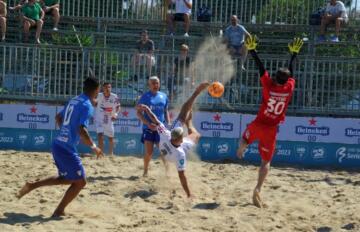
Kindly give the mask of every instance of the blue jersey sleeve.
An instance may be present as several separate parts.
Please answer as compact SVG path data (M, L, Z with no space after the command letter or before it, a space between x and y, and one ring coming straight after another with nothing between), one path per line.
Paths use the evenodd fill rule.
M143 94L138 101L137 105L138 104L143 104L147 105L147 102L145 101L146 97L145 99L145 94Z
M83 107L82 111L78 113L80 113L79 120L80 118L80 125L87 127L89 126L89 120L93 113L93 107L88 104L84 104Z

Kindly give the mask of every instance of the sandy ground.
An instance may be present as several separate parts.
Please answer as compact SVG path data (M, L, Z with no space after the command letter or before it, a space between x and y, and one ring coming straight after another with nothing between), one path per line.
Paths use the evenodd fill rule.
M38 153L7 151L0 151L0 231L152 231L269 231L360 231L360 173L353 173L334 171L301 170L290 168L272 168L271 172L262 194L264 200L270 207L266 209L259 209L251 204L252 191L257 179L257 167L252 165L228 164L217 164L201 162L189 162L187 173L191 188L197 197L192 201L187 200L178 179L176 169L171 169L171 179L166 178L162 163L155 159L151 164L150 177L142 178L142 160L135 157L110 157L100 160L92 158L83 158L88 178L88 184L78 197L67 207L66 216L60 220L53 220L50 216L64 193L66 186L54 186L37 189L19 200L14 196L26 180L34 180L55 174L56 170L49 153Z

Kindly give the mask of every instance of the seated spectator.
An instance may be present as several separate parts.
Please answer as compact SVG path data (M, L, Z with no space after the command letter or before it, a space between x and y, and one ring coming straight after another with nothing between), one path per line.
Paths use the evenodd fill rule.
M4 0L0 0L0 19L1 35L1 41L5 41L6 29L6 24L7 20L6 19L7 13L6 2Z
M36 0L29 0L27 4L24 4L21 8L23 16L22 15L23 20L24 38L24 42L28 42L29 35L29 31L31 27L36 27L36 34L35 36L37 45L38 44L40 44L40 34L42 30L44 14L44 12L41 7L39 3L36 2Z
M168 87L170 98L171 100L176 97L176 95L180 92L184 92L184 90L190 90L193 85L194 87L194 80L191 78L193 77L192 72L193 72L190 60L190 57L188 56L189 48L186 44L182 44L180 48L180 54L174 60L173 71L172 76L173 77L168 80Z
M321 42L326 41L325 33L327 26L331 24L335 24L335 29L336 35L331 37L329 41L335 42L339 42L340 28L342 24L346 24L348 21L348 17L347 15L345 6L343 2L334 0L330 0L330 1L327 5L326 9L321 21L321 28L320 35L317 42Z
M174 29L176 20L177 21L182 21L184 22L185 32L184 37L189 37L190 20L192 5L192 0L167 0L168 4L168 6L172 4L173 3L175 3L175 14L168 14L167 16L167 20L168 28L170 35L174 35Z
M141 39L137 42L136 48L136 52L133 59L134 68L135 70L135 66L142 65L146 65L148 74L148 76L151 76L151 70L153 65L154 67L155 63L154 51L155 49L154 43L153 41L149 39L149 36L147 30L143 30L140 34L141 35Z
M250 35L244 27L238 23L238 19L236 15L232 15L234 16L231 16L231 25L226 28L224 35L224 40L227 45L231 55L232 56L234 57L239 56L241 57L241 63L243 71L245 69L243 65L245 62L248 52L244 43L245 39L250 36Z
M60 19L60 7L59 0L41 0L42 7L45 13L47 14L51 14L53 17L54 24L53 29L54 31L58 31L58 26Z

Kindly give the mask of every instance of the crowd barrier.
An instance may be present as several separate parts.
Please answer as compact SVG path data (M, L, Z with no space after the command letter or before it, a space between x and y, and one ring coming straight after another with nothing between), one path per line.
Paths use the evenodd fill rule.
M277 146L273 160L274 164L282 163L299 165L303 167L334 167L343 169L360 167L360 119L342 118L304 117L287 117L286 122L279 127ZM50 151L52 140L57 132L54 119L57 112L62 109L62 106L12 104L13 105L1 104L0 109L0 149L11 149L29 151ZM203 160L237 160L236 151L241 134L255 116L244 114L213 112L195 112L194 117L194 126L203 135L197 147L197 152ZM140 141L142 126L136 115L134 108L124 107L115 123L115 153L123 155L143 155L143 147ZM256 143L250 146L245 154L245 160L257 163L260 159ZM96 141L95 129L93 122L89 128L92 137ZM86 152L90 151L83 145L79 145L79 152ZM177 111L171 111L172 120L176 117Z
M174 72L174 61L178 54L159 53L155 54L156 63L151 68L151 72L143 65L133 65L134 53L129 51L123 51L100 49L81 49L62 47L54 47L0 46L0 97L6 99L21 99L50 101L55 100L65 101L71 97L81 93L83 80L92 72L101 82L106 81L112 83L113 91L118 94L123 103L134 103L138 97L147 89L147 77L151 75L157 75L161 82L161 90L172 97L171 104L186 101L193 88L186 80L192 77L196 83L203 80L220 81L225 84L225 94L220 100L204 96L197 102L204 109L212 110L217 109L228 111L256 110L261 100L261 89L258 71L253 59L249 58L245 65L246 71L241 70L240 62L236 59L232 61L235 68L235 73L231 80L223 80L223 74L219 68L211 72L207 71L208 67L195 67L188 72L184 72L176 78ZM358 75L360 68L359 58L335 60L331 58L316 58L303 56L298 58L294 72L297 80L295 92L288 111L292 113L323 114L354 116L360 115L360 82ZM289 56L278 55L274 56L260 54L265 66L271 73L275 73L277 69L288 65ZM207 56L208 63L220 68L224 66L222 57ZM188 55L191 62L195 61L195 55Z

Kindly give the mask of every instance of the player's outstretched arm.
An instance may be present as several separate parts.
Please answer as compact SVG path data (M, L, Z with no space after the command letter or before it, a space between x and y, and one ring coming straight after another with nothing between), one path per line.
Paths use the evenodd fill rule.
M98 159L104 156L102 150L96 146L96 145L92 140L85 126L80 126L80 136L82 140L85 144L86 145L90 146L92 150L96 153Z
M257 66L258 66L259 70L260 76L262 76L265 74L265 70L266 71L264 66L257 54L256 50L257 44L257 37L252 35L251 35L247 37L245 41L245 45L248 50L254 59Z
M300 51L303 45L303 40L300 38L294 38L294 40L290 43L288 45L289 51L291 55L291 58L289 64L289 70L292 76L293 76L293 68L295 59L297 55Z
M178 171L179 178L182 186L187 195L187 197L191 198L190 197L192 196L189 189L186 176L185 175L185 171Z
M159 125L161 123L158 119L157 117L151 110L148 106L143 104L140 104L136 106L136 107L139 113L140 112L145 112L149 117L152 122L153 123L157 125Z

